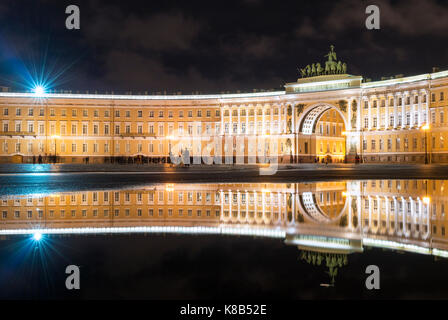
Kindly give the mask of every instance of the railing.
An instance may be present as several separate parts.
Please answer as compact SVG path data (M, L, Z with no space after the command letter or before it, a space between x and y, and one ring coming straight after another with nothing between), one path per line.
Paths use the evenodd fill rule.
M154 133L122 133L118 135L122 137L154 137L157 135Z
M0 136L23 136L35 136L38 135L34 132L30 132L16 131L0 131Z

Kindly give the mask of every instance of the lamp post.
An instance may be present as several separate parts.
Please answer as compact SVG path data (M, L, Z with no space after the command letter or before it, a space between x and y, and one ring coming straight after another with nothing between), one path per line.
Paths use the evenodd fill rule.
M56 140L60 138L60 136L56 135L52 135L52 137L54 140L54 161L56 164L57 151L57 147Z
M344 137L344 163L347 163L347 132L345 131L343 131L342 134Z
M428 159L427 144L427 132L430 128L428 124L427 124L422 127L423 131L424 129L425 141L425 164L428 164L429 163Z

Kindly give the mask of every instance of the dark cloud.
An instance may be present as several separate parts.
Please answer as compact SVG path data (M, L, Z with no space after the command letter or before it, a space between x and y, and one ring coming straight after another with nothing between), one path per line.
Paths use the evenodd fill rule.
M121 1L78 1L81 12L81 31L69 31L64 28L66 1L46 1L5 4L0 5L0 80L14 78L23 73L15 65L22 64L30 68L34 63L39 69L46 51L48 63L58 62L56 70L74 65L60 77L57 84L59 88L77 90L152 91L215 92L231 90L251 90L255 88L279 88L286 82L294 81L297 77L297 67L323 60L330 44L335 44L339 58L347 62L350 72L376 79L400 73L409 75L431 71L431 66L440 66L443 70L448 66L445 34L448 29L448 6L437 0L380 0L375 2L381 13L381 30L369 31L365 27L367 1L351 0L334 1L322 0L310 2L286 0L280 6L270 1L250 0L242 2L167 2L159 3L135 0L125 4Z

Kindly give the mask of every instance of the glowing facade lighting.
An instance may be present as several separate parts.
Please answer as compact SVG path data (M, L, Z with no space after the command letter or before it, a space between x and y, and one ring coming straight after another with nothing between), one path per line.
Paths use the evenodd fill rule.
M430 198L428 197L423 197L423 203L428 204L430 203Z
M423 126L422 129L425 130L425 131L430 129L429 125L427 124Z

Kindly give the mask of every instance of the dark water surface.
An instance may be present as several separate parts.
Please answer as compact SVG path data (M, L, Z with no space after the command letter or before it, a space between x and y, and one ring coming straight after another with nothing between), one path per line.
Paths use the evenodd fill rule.
M17 189L0 197L0 299L209 299L213 298L242 299L335 299L422 298L444 299L448 297L448 236L445 230L448 222L445 213L448 203L448 180L372 180L295 183L256 183L146 184L133 187L114 185L98 190L94 188L42 192ZM80 267L80 290L68 290L65 285L67 265L75 265ZM366 268L374 264L380 269L380 290L366 289Z

